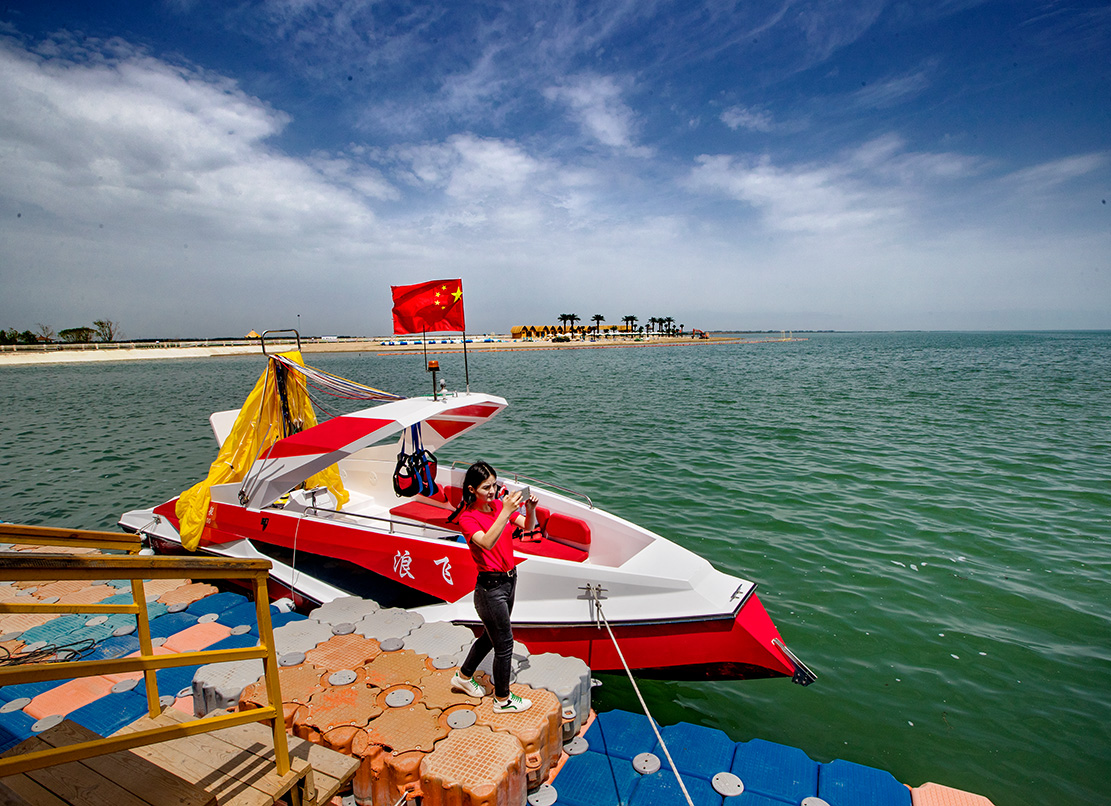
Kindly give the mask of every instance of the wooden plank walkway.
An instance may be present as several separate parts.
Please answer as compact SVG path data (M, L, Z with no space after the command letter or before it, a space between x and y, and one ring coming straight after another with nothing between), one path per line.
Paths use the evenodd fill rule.
M271 806L283 797L295 805L313 806L328 802L354 774L360 761L294 737L289 737L291 771L278 777L271 732L264 724L252 723L51 767L0 779L0 806L10 804L104 806ZM97 736L76 723L67 721L12 748L11 755L87 741ZM143 718L119 732L123 733L189 721L190 717L171 708L155 719Z

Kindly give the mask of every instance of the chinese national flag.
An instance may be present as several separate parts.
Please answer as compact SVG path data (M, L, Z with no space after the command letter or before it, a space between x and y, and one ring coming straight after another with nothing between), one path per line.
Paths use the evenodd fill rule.
M452 279L427 282L408 286L392 286L394 334L398 335L423 332L452 331L465 332L464 314L461 279Z

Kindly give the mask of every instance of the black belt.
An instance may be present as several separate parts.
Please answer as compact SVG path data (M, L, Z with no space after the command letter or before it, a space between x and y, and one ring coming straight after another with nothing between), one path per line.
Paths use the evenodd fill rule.
M507 572L501 571L479 571L477 575L479 579L488 580L497 580L497 581L515 578L517 574L516 567Z

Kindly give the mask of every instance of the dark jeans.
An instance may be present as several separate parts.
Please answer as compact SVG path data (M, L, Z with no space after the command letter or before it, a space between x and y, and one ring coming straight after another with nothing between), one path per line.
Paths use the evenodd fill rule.
M493 675L495 697L501 700L508 698L513 644L513 633L510 619L515 597L516 577L500 577L495 580L485 580L481 575L474 591L474 602L485 630L474 642L460 670L462 677L471 678L492 648L494 650Z

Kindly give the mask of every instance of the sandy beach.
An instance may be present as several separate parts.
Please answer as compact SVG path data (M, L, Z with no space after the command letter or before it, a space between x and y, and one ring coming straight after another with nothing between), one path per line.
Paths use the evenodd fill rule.
M177 359L259 354L258 341L245 341L237 342L172 342L164 344L114 344L52 345L24 348L0 347L0 366L65 364L113 361ZM507 336L489 336L477 337L466 345L469 352L487 352L537 350L597 349L647 347L666 345L710 345L726 343L760 343L802 340L794 338L759 338L730 337L715 337L700 339L680 337L604 338L559 342L543 339L514 340ZM357 352L372 352L382 354L424 353L425 349L418 339L400 337L302 341L302 353ZM429 338L427 346L428 355L461 352L464 346L456 340ZM279 350L291 349L292 343L276 345Z

